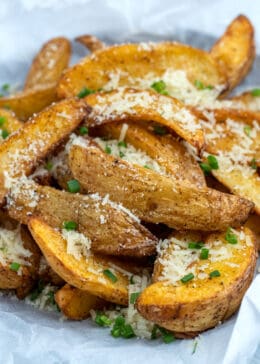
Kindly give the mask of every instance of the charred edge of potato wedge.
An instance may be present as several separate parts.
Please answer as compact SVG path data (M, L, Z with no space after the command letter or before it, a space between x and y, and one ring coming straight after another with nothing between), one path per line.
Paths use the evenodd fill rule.
M228 91L230 91L242 81L249 71L255 58L255 52L254 29L251 23L247 17L243 15L240 15L232 21L221 38L214 44L210 52L213 58L218 61L227 75L229 86Z
M74 176L85 190L91 193L98 193L103 196L109 194L111 199L116 202L120 202L138 216L143 221L155 223L164 223L170 227L182 230L200 230L209 231L224 230L229 226L238 226L246 220L253 206L252 202L242 198L206 188L199 189L186 183L180 183L146 168L137 165L131 164L107 154L92 142L90 146L83 147L75 145L70 149L69 158L69 165Z
M223 276L223 271L221 264L214 263L212 269L219 269L221 276L216 278L192 281L177 287L172 286L166 281L156 282L147 287L141 294L137 300L136 307L139 312L142 316L175 333L176 337L185 338L191 338L206 330L214 327L226 320L236 312L253 278L256 265L257 254L254 236L250 230L246 228L246 234L249 234L253 242L252 246L247 247L246 255L237 258L240 263L237 268L224 266L225 271ZM235 253L238 256L240 252Z
M68 284L66 284L55 293L55 301L63 314L68 318L72 320L81 320L85 319L90 316L90 310L102 309L107 302L85 291L79 289Z
M69 284L73 286L111 302L124 305L127 305L128 301L128 278L114 267L112 268L118 280L114 283L107 277L103 273L104 270L111 268L112 261L109 258L99 257L92 255L87 258L83 257L78 261L74 256L67 253L66 241L62 236L60 232L52 228L39 218L37 217L30 217L28 226L34 238L52 269Z

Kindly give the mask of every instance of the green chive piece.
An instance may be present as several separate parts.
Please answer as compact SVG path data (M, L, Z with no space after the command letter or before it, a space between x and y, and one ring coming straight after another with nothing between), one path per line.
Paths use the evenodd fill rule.
M190 273L186 275L182 278L181 277L181 282L184 283L186 283L191 280L194 279L194 274L192 273Z
M6 121L6 117L2 116L0 116L0 126L2 126L5 122Z
M5 139L9 136L9 132L7 130L3 129L2 130L2 138Z
M256 88L252 90L251 91L251 95L256 97L259 96L260 96L260 88Z
M205 248L202 248L201 251L200 255L200 259L204 260L208 259L209 253L209 249Z
M126 155L121 151L119 151L119 155L121 159L122 158Z
M73 179L71 180L70 180L67 182L68 190L70 193L76 193L80 191L80 185L78 181L79 180Z
M121 335L122 337L127 339L135 337L135 334L133 329L131 325L129 324L125 324L127 325L122 326L121 331Z
M77 223L73 221L64 221L63 224L63 228L67 230L68 231L76 230L77 228Z
M247 124L244 128L244 133L249 137L252 130L252 128L248 125Z
M155 125L153 128L153 132L158 135L163 135L167 134L167 129L164 127L159 125Z
M153 340L157 339L158 335L157 334L159 329L158 325L154 324L153 328L152 329L151 336L151 340Z
M153 83L150 87L156 91L157 92L163 95L169 95L169 94L166 89L166 85L164 81L162 80L158 81L157 81Z
M111 331L111 335L115 338L122 337L127 339L135 336L135 334L131 325L125 323L125 320L123 316L118 316L115 321L115 322Z
M84 135L88 134L88 127L84 126L83 126L79 128L79 131L80 135Z
M209 155L208 157L207 155L207 160L210 167L210 168L215 170L219 169L218 161L217 160L215 156L211 155Z
M107 145L106 144L105 151L107 154L111 154L112 150L111 151L111 147L110 147Z
M232 234L232 230L231 227L228 227L228 228L225 235L225 239L228 243L233 244L237 244L238 242L237 237L233 232Z
M254 157L251 161L250 166L251 164L251 168L256 170L257 168L256 160Z
M214 86L210 85L205 86L201 81L197 80L195 80L194 84L197 89L199 90L203 90L207 89L211 90L214 88L212 87Z
M130 296L130 304L135 304L135 303L141 292L135 292L134 294L133 292Z
M7 84L3 84L2 86L2 90L6 92L8 92L10 88L10 85L6 83Z
M198 340L195 339L194 342L192 353L192 355L195 354L195 353L197 349L198 344Z
M83 97L87 96L91 94L95 94L93 93L97 92L86 87L83 87L80 92L79 92L77 96L79 97L77 98L85 98Z
M97 312L96 315L95 319L95 323L99 325L100 326L104 327L105 326L109 326L113 323L112 322L105 314Z
M48 292L47 296L49 297L48 299L48 303L53 305L57 305L56 304L54 293L55 294L53 291L49 291L51 292Z
M103 270L103 274L108 278L114 283L117 282L118 278L108 269L104 269L106 270Z
M188 243L188 248L191 249L201 249L203 247L204 243L202 242L192 242Z
M19 269L21 265L19 263L15 262L14 262L10 264L9 268L13 271L17 272Z
M151 167L147 165L144 165L144 168L149 169L151 169Z
M200 163L200 165L199 163L200 167L204 173L205 175L209 175L211 171L211 167L206 163Z
M127 143L124 141L119 141L118 143L118 147L122 147L127 148Z
M49 161L48 160L44 167L46 170L50 171L53 167L53 163Z
M134 277L134 276L133 274L130 278L130 284L135 284Z
M31 301L35 301L39 296L43 290L45 286L44 282L41 280L39 280L36 287L33 290L30 294L30 299Z
M165 329L161 327L159 327L159 329L162 335L162 338L163 342L167 344L172 342L176 340L174 334Z
M215 271L210 272L209 276L211 277L209 278L218 277L221 275L219 271L217 270L213 270Z

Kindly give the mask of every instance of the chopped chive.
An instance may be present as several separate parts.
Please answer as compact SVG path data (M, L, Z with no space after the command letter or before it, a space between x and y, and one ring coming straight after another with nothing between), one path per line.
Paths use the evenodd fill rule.
M260 96L260 88L256 88L252 90L251 91L251 95L253 96L257 96L255 97Z
M119 151L119 155L121 159L122 158L126 155L121 151Z
M33 290L30 294L30 299L31 301L35 301L39 296L43 290L45 286L44 282L41 280L39 280L36 287Z
M159 329L162 335L162 338L163 342L167 344L172 342L175 341L175 337L174 334L165 329L161 327L159 327Z
M215 271L210 272L209 276L211 277L209 278L218 277L221 275L219 271L217 270L213 270Z
M53 167L53 163L49 161L47 161L44 167L46 170L50 171Z
M200 163L200 165L199 163L200 167L204 173L205 175L209 175L211 171L211 167L206 163Z
M256 160L254 157L251 161L250 166L251 164L251 168L256 170L257 168Z
M144 168L149 169L151 169L151 167L147 165L144 165Z
M213 170L219 169L218 161L217 160L215 156L211 155L209 155L208 157L207 155L207 160L209 165L211 169L215 169Z
M244 128L244 132L249 138L252 128L248 125L246 125Z
M201 251L200 255L200 259L204 260L208 259L209 251L210 250L206 248L202 248Z
M51 291L49 292L48 292L47 296L49 297L48 299L48 303L53 304L51 305L56 305L55 297L54 294L56 294L52 291Z
M110 326L112 323L112 321L104 314L97 312L96 315L95 319L95 323L99 325L100 326L104 327L105 326Z
M167 129L164 127L159 125L155 125L153 128L153 132L158 135L163 135L167 134Z
M133 274L130 278L130 284L135 284L134 277L134 276Z
M212 87L214 86L210 85L205 86L201 81L197 80L195 80L194 84L197 89L199 90L203 90L207 89L211 90L214 88Z
M80 135L84 135L88 134L88 127L84 126L83 126L79 128L79 131Z
M158 327L155 323L152 329L151 336L151 340L153 340L157 339L158 335L157 334L159 328Z
M9 132L5 129L2 129L2 138L5 139L9 136Z
M6 83L7 84L3 84L2 86L2 90L6 92L8 92L10 88L10 85Z
M135 335L134 331L131 325L125 323L125 320L123 316L118 316L115 321L115 322L111 331L111 335L115 338L122 337L127 339L130 338L134 337Z
M184 283L185 283L193 279L194 279L194 274L192 273L190 273L186 275L182 278L181 277L181 282Z
M157 81L153 83L150 87L156 91L157 92L163 95L169 95L169 94L166 89L166 85L164 81L162 80L158 81Z
M228 243L233 244L237 244L238 240L237 241L237 237L233 232L232 234L232 230L231 227L228 227L228 228L225 235L225 239Z
M80 191L80 185L78 181L79 180L73 179L71 180L70 180L67 182L68 190L70 193L76 193Z
M67 230L68 231L76 230L77 228L77 223L73 221L64 221L63 224L63 228Z
M108 278L114 283L117 282L118 278L108 269L104 269L106 270L103 270L103 274Z
M192 355L196 352L198 344L198 340L196 339L195 338L192 352Z
M77 98L84 98L84 97L94 93L97 92L93 90L86 87L83 87L80 92L79 92L77 96L79 97Z
M136 301L136 300L139 296L141 292L134 292L136 293L132 293L130 296L130 304L134 304Z
M17 272L19 269L21 265L19 263L15 262L14 262L10 264L9 268L13 271Z
M111 154L112 150L111 151L111 147L110 147L107 145L106 144L105 151L107 154Z
M201 249L203 247L204 243L202 242L192 242L188 243L188 248L191 249Z
M127 143L124 141L119 141L118 143L118 147L122 147L126 148L127 147Z
M6 117L2 116L0 116L0 126L2 126L5 122L6 121Z

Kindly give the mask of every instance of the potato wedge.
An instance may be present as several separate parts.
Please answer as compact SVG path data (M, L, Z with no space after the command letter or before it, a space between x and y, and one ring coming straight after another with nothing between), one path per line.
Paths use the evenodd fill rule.
M98 193L102 196L108 194L113 201L120 202L144 221L155 223L163 223L172 228L211 231L224 229L230 226L237 226L245 221L253 205L247 200L206 188L201 189L184 182L179 183L170 178L138 165L131 164L121 159L105 153L93 143L84 147L77 145L73 145L70 150L69 157L69 165L74 176L85 190L92 193Z
M105 44L99 39L96 37L92 35L81 35L83 36L76 37L75 40L85 46L90 52L94 52L105 48Z
M209 259L201 260L196 250L188 249L188 244L193 235L188 233L178 234L169 244L155 264L154 283L145 289L137 300L136 307L141 315L167 329L175 332L177 337L193 337L205 330L214 327L232 315L238 308L245 293L253 278L256 265L256 250L254 234L247 228L231 232L236 236L238 243L233 245L228 243L225 239L225 233L211 234L204 238L205 245L209 250ZM193 271L194 278L182 283L180 271L184 271L183 276Z
M193 83L198 79L206 85L226 85L226 78L220 70L217 62L207 52L185 45L173 42L162 42L164 43L126 44L109 47L97 51L92 55L86 57L78 64L67 70L62 77L59 84L58 91L59 97L63 98L77 95L85 87L92 90L97 90L101 88L107 91L113 89L120 87L150 88L154 81L160 80L168 72L179 70L185 71L189 80Z
M245 225L248 228L254 233L256 240L257 247L259 252L260 250L260 219L259 215L253 214L254 215L250 215Z
M18 130L23 124L23 123L18 120L15 115L11 110L9 110L2 108L4 109L0 109L0 129L2 136L3 139L3 131L5 131L4 134L5 133L4 137Z
M8 202L8 211L11 217L23 223L28 223L28 218L32 215L40 216L46 223L55 228L62 228L64 221L73 221L77 223L78 231L87 236L92 241L91 248L94 252L113 255L120 255L141 257L155 254L157 239L135 219L132 214L130 215L120 206L109 201L101 198L97 195L93 195L85 196L57 190L53 188L45 186L41 186L31 181L22 181L11 188L7 198Z
M234 104L241 105L242 108L252 111L256 112L260 112L260 97L256 95L255 96L254 89L252 90L251 90L235 96L230 99Z
M93 109L86 120L87 125L91 127L96 126L110 122L121 122L125 120L129 120L137 122L144 121L152 121L164 125L187 141L195 147L201 149L204 144L204 136L198 120L193 113L188 110L185 105L176 99L171 97L158 94L148 90L144 91L140 91L132 89L125 89L123 90L118 90L107 93L91 94L85 98L86 103Z
M45 43L34 59L27 75L24 87L24 90L27 90L36 88L36 89L40 86L44 86L49 84L53 84L57 83L64 69L68 67L69 62L71 53L71 48L69 40L63 37L58 37L52 39Z
M223 35L213 46L210 53L223 67L228 77L229 91L231 90L242 81L249 71L255 58L255 52L254 29L251 23L247 17L243 15L240 15L235 18L227 28Z
M79 100L69 99L51 106L36 116L22 127L18 132L10 136L5 142L0 145L0 157L1 161L0 174L0 202L6 193L5 180L5 176L12 178L24 175L29 175L39 162L64 139L77 127L86 115L87 111L83 102Z
M29 228L34 238L52 269L68 283L82 290L114 303L126 305L128 302L128 277L123 274L114 267L116 266L111 267L111 263L109 259L91 255L87 258L82 257L79 261L72 255L67 253L67 243L59 231L51 227L38 217L31 217L29 220ZM117 278L117 282L113 282L102 272L107 269L112 269L114 274Z
M215 118L216 122L224 122L228 119L232 119L232 120L240 122L244 122L252 126L254 121L260 122L260 112L243 109L228 108L210 109L205 111L194 108L191 108L192 112L199 118L203 120L207 120L208 118L206 114L210 113Z
M132 145L137 149L143 151L165 169L167 174L177 180L181 181L185 180L190 182L190 183L199 187L206 186L205 178L203 173L197 162L195 160L188 152L184 145L171 135L157 135L166 131L162 128L154 127L153 132L142 126L137 124L127 124L127 129L124 139L127 143ZM110 123L111 124L104 124L96 130L98 136L106 137L119 140L123 125Z
M68 284L66 284L55 293L55 300L58 306L61 311L68 319L75 320L81 320L85 319L90 316L90 310L95 309L101 309L105 306L105 301L91 294L86 291L81 290Z
M35 113L41 112L44 108L48 106L53 102L57 100L56 91L56 84L47 84L49 85L40 86L24 91L19 92L11 96L4 97L0 98L0 108L6 108L10 109L15 112L16 116L20 119L25 121Z

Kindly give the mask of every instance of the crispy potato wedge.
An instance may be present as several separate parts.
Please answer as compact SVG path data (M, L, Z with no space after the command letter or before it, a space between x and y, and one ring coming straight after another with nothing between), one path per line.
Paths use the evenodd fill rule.
M176 237L155 263L154 283L146 288L141 294L137 300L136 306L141 315L167 329L175 332L177 337L193 337L205 330L214 327L229 317L238 309L243 297L253 278L256 264L256 250L254 234L248 228L242 228L237 233L238 244L228 244L223 233L211 234L203 240L209 248L209 260L200 260L199 253L187 248L189 240L193 235L188 233L177 234L178 241L183 245L176 244ZM194 261L187 268L185 259L180 259L187 273L193 272L195 278L184 283L176 279L180 273L176 273L176 269L174 265L180 251L184 254L186 249L189 262ZM211 272L220 272L220 276L209 277ZM223 250L228 252L224 255Z
M91 249L95 252L113 255L120 255L141 257L155 254L157 240L153 235L130 215L117 205L103 199L96 195L92 196L85 196L57 190L50 187L37 185L36 183L26 181L16 185L11 189L7 198L8 202L8 211L11 217L23 223L28 223L28 218L32 215L40 216L46 223L55 228L62 228L63 221L73 221L77 223L78 231L87 236L91 241Z
M68 99L51 106L36 116L0 145L0 157L1 161L0 174L0 202L6 193L5 182L5 176L7 175L12 178L23 175L29 175L39 162L64 139L77 127L86 115L87 111L85 105L82 101L73 99Z
M1 119L0 130L2 131L4 130L8 132L8 134L10 134L18 130L23 124L23 123L19 121L15 115L11 110L6 109L2 108L4 109L0 109L0 121Z
M15 112L17 117L22 120L26 120L34 114L39 112L43 110L44 108L48 106L53 102L57 100L56 91L56 84L47 84L49 85L40 86L24 91L19 92L11 96L4 97L0 98L0 108L6 108L10 109Z
M197 79L207 85L226 85L226 78L220 70L218 64L211 55L204 51L185 45L173 42L162 42L164 43L130 44L126 44L109 47L97 51L92 55L86 57L78 64L67 70L62 77L59 84L58 91L59 97L63 98L77 95L85 87L94 90L102 89L109 90L124 86L129 87L144 88L144 80L145 82L145 88L149 88L154 81L161 79L166 72L180 70L185 71L189 80L194 83Z
M113 266L111 268L111 263L109 259L90 255L87 258L83 257L78 261L73 255L67 253L67 243L59 231L51 227L38 217L31 217L29 220L29 228L34 238L52 269L68 283L78 288L111 302L126 305L128 302L128 278ZM103 270L112 269L117 278L117 282L112 282L108 277L104 275Z
M181 181L185 180L190 182L190 183L199 187L206 186L205 178L203 173L197 162L195 160L188 152L184 145L171 135L159 135L138 124L128 124L124 140L128 143L132 145L137 149L143 151L164 168L167 174L177 180ZM122 125L110 123L111 124L105 124L98 128L96 132L98 136L108 137L112 139L120 139ZM165 132L162 128L158 131Z
M113 201L120 202L138 216L141 220L154 223L163 223L172 228L211 231L224 229L230 226L237 226L245 221L254 204L247 200L206 188L198 188L184 181L179 183L170 178L138 165L131 164L121 159L105 153L92 142L83 147L79 145L73 145L70 150L69 157L69 165L74 176L85 190L92 193L98 193L102 196L108 194Z
M245 225L248 228L254 233L256 240L258 251L260 251L260 219L259 215L253 214L254 215L250 215Z
M10 218L5 212L1 211L0 232L6 237L6 230L1 229L6 229L10 231L14 231L14 236L17 240L15 243L16 249L20 251L20 257L24 262L20 264L19 271L11 270L11 264L13 263L12 252L9 252L9 246L5 244L5 240L1 241L5 245L1 245L1 249L0 256L2 254L0 266L0 289L14 289L18 298L23 299L30 291L38 275L38 270L40 258L40 253L39 249L32 238L28 230L25 226L18 227L18 223ZM31 256L23 256L23 254L26 250L30 252ZM23 248L20 247L22 244ZM9 244L14 244L10 242Z
M247 124L252 125L254 121L260 122L260 112L243 109L227 108L222 108L218 109L209 109L208 112L212 113L212 114L217 122L224 122L228 119L231 119L235 121L247 123ZM205 115L205 111L200 110L193 107L191 109L195 115L199 118L203 120L207 120L208 119Z
M64 315L68 318L72 320L82 320L90 316L90 310L95 309L100 309L104 307L105 301L91 294L86 291L81 290L68 284L66 284L55 293L55 300L59 308Z
M27 90L36 88L36 89L40 86L44 86L49 84L53 84L57 83L64 69L68 67L69 62L71 53L71 48L69 40L63 37L58 37L52 39L45 43L34 59L27 75L24 87L24 90Z
M126 89L122 90L117 90L107 93L103 93L91 94L84 99L92 109L86 121L89 127L112 122L121 122L125 120L129 120L137 122L146 121L152 121L163 125L169 128L198 149L202 148L204 144L204 136L198 120L193 113L188 110L185 105L176 99L171 97L158 94L148 90L140 91L133 89Z
M247 17L243 15L240 15L234 19L228 27L223 35L213 46L210 53L223 67L228 77L229 91L239 84L242 81L249 71L255 58L255 52L254 29L251 23Z
M99 39L96 37L92 35L81 35L83 36L76 37L75 40L85 46L90 52L94 52L98 50L104 49L106 47L104 43Z

